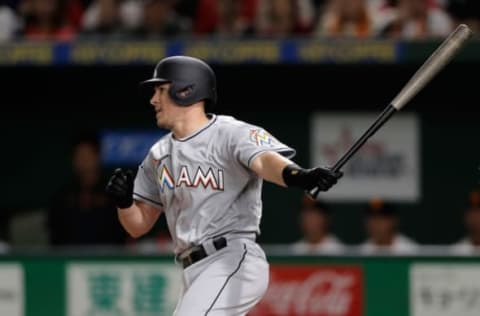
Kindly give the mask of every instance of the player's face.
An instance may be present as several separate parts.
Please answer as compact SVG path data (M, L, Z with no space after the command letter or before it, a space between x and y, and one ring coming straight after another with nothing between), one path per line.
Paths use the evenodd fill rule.
M90 187L94 185L98 176L99 162L99 153L92 144L86 143L78 144L74 150L72 163L74 171L80 181L82 185Z
M154 93L150 101L151 104L154 108L156 116L157 125L162 128L171 129L173 128L175 120L178 118L182 107L177 106L170 97L169 92L170 84L166 83L166 84L159 85L154 88Z
M304 209L301 214L301 227L304 235L308 237L309 236L315 236L321 234L325 234L327 229L327 220L325 216L314 209Z
M480 208L474 207L467 211L466 216L466 226L469 232L470 233L477 236L480 235Z
M367 231L369 236L373 241L381 243L384 241L389 240L396 232L396 221L394 217L388 216L377 215L375 216L370 216L367 221Z

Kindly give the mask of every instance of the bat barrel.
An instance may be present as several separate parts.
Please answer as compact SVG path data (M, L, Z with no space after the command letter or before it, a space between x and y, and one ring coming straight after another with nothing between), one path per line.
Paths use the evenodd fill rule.
M472 32L468 26L464 24L462 24L457 27L431 55L412 77L400 92L391 102L392 106L399 110L406 104L448 63L472 35Z
M461 23L445 40L418 70L407 83L400 92L384 110L375 121L353 145L349 149L335 164L332 168L333 172L338 172L351 158L372 135L386 123L393 114L404 106L447 64L473 34L467 25ZM315 199L319 192L318 186L308 192Z

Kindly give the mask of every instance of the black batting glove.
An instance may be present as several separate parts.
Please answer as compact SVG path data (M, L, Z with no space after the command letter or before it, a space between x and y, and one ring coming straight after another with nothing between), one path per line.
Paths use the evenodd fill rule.
M133 205L133 172L130 170L123 170L119 168L114 171L106 187L106 191L109 196L113 199L117 207L121 209L128 208Z
M287 186L292 186L301 188L309 192L313 190L317 192L322 191L328 191L331 187L337 183L338 179L342 177L343 173L339 171L338 172L334 172L328 168L319 167L310 169L304 169L294 164L290 164L284 168L282 174L284 181Z

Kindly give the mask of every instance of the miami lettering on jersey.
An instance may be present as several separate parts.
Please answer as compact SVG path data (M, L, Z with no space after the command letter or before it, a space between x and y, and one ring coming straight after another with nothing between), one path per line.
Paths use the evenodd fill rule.
M164 192L165 187L171 190L177 187L181 187L181 186L198 188L201 184L204 188L210 187L215 190L224 191L224 174L223 170L217 170L216 176L212 168L210 168L205 172L199 165L194 173L190 171L188 166L181 166L179 173L177 178L174 178L166 165L162 165L158 174L158 179L160 186L161 192Z
M250 129L250 140L256 144L257 146L270 145L272 144L274 140L272 136L264 130L262 129L257 128L255 129Z

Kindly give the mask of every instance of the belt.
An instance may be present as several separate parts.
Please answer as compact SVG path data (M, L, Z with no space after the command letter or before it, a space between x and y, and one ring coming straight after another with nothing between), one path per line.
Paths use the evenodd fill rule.
M198 245L193 247L192 248L188 254L177 259L182 263L183 269L203 259L209 255L205 249L206 248L202 245ZM225 237L219 237L217 238L212 240L212 244L215 249L217 251L227 246L227 241Z

